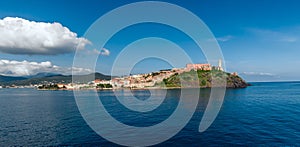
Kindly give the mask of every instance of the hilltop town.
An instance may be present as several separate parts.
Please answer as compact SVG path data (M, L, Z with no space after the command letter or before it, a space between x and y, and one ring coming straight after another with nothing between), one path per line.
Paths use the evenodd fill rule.
M181 86L178 84L178 80L173 80L179 78L176 76L183 74L187 74L193 71L197 71L198 73L199 79L201 79L199 87L211 87L211 73L218 73L222 75L225 75L229 84L228 87L236 88L245 87L247 86L247 83L239 77L238 77L237 73L232 73L230 74L223 71L222 64L220 60L218 66L212 66L209 64L188 64L183 68L177 68L162 70L155 72L120 77L116 77L109 80L101 79L96 79L92 81L85 83L53 83L46 85L39 85L37 89L48 89L52 90L61 89L69 90L86 89L114 89L129 88L133 89L152 88L162 88L162 84L163 82L167 84L166 86L168 87L177 88Z

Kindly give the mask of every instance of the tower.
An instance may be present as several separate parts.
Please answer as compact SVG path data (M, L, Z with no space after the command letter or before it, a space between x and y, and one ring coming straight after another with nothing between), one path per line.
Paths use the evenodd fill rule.
M218 64L218 70L223 71L222 65L222 61L223 60L219 59Z

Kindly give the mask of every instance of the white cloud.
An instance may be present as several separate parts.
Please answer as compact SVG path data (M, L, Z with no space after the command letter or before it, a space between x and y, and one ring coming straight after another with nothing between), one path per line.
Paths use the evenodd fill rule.
M104 48L100 49L102 50L92 49L94 50L89 50L84 53L86 53L90 55L93 54L94 55L95 54L105 56L109 56L110 55L110 51L108 49Z
M0 52L12 54L17 54L40 55L52 55L68 53L75 51L76 47L79 49L84 49L86 45L91 44L91 42L84 38L79 38L76 33L72 32L68 28L63 26L59 23L55 22L53 23L39 22L31 21L20 18L7 17L0 20Z
M231 40L233 37L234 36L228 35L227 36L219 37L215 38L218 40L216 41L225 42Z
M294 32L296 32L300 30L299 28L291 28L283 30L272 30L262 29L252 28L248 28L247 30L252 33L256 35L260 39L266 41L270 41L292 43L299 41L299 34L295 34ZM293 31L290 31L291 30Z
M99 53L101 55L107 56L111 53L110 52L108 49L104 48L102 48Z
M49 61L43 62L30 62L25 60L23 61L17 61L11 60L13 61L7 60L0 60L0 75L13 76L25 76L34 75L38 73L44 72L57 73L68 75L69 75L72 73L72 69L74 74L87 74L93 72L89 69L88 69L73 67L66 68L54 65Z
M291 42L296 42L299 40L295 37L284 37L279 40L283 42L288 42L293 43Z
M241 74L248 75L252 75L265 76L276 76L276 75L271 73L257 72L244 72Z
M233 38L235 38L233 36L229 35L220 37L213 38L209 38L208 41L214 41L225 42L229 41Z
M244 72L239 75L245 79L245 80L249 82L249 81L253 82L262 81L278 81L281 77L278 75L270 73L262 72Z

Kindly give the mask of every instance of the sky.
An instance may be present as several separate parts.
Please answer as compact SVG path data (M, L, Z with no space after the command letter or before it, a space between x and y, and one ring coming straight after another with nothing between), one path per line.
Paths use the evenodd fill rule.
M132 42L147 37L156 37L165 38L174 42L182 48L194 63L206 63L205 57L194 42L186 35L175 28L160 24L150 23L132 25L120 31L110 38L103 48L95 48L88 50L88 46L96 43L85 37L85 33L96 20L108 12L123 5L135 2L141 2L136 0L120 1L100 0L79 0L75 1L69 0L62 1L58 0L45 0L41 1L31 0L1 0L0 5L0 74L10 76L24 76L36 74L40 72L71 74L72 69L75 74L83 74L93 71L87 67L72 67L76 48L81 51L93 55L99 55L95 69L99 72L110 75L112 65L122 50L132 43L132 48L136 49L136 55L139 49L161 51L165 49L171 53L174 46L161 40L153 39L144 40L143 45ZM175 4L190 11L200 18L209 28L216 38L223 54L227 72L237 72L248 81L300 81L300 75L300 8L300 1L294 0L228 0L224 1L216 0L204 0L174 1L166 0L165 2ZM173 67L169 62L154 58L149 58L139 62L131 69L131 73L144 73ZM183 67L186 61L182 59L182 63L176 65ZM128 58L135 55L127 55ZM119 74L123 73L121 68ZM98 36L101 37L101 31Z

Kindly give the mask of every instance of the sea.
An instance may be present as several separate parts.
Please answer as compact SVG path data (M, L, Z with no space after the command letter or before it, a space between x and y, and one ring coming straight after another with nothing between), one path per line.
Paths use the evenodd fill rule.
M196 111L193 113L192 117L185 127L174 136L167 140L155 145L158 146L265 146L300 146L300 82L257 82L246 88L236 89L227 89L225 95L223 104L217 117L208 129L203 132L198 132L198 127L209 99L210 89L201 89ZM117 146L119 145L109 141L99 135L90 127L82 116L77 106L73 91L52 91L24 88L22 89L0 89L0 146ZM181 89L176 89L162 90L156 89L155 94L165 93L165 98L159 107L150 112L135 112L122 105L116 98L115 91L109 90L97 91L99 98L113 118L130 126L145 127L160 123L169 117L175 110L178 105ZM134 98L142 100L146 100L153 94L146 90L138 90L128 91L122 91L124 97L128 93L133 93ZM95 91L84 91L86 97L94 95ZM117 128L110 128L113 136Z

